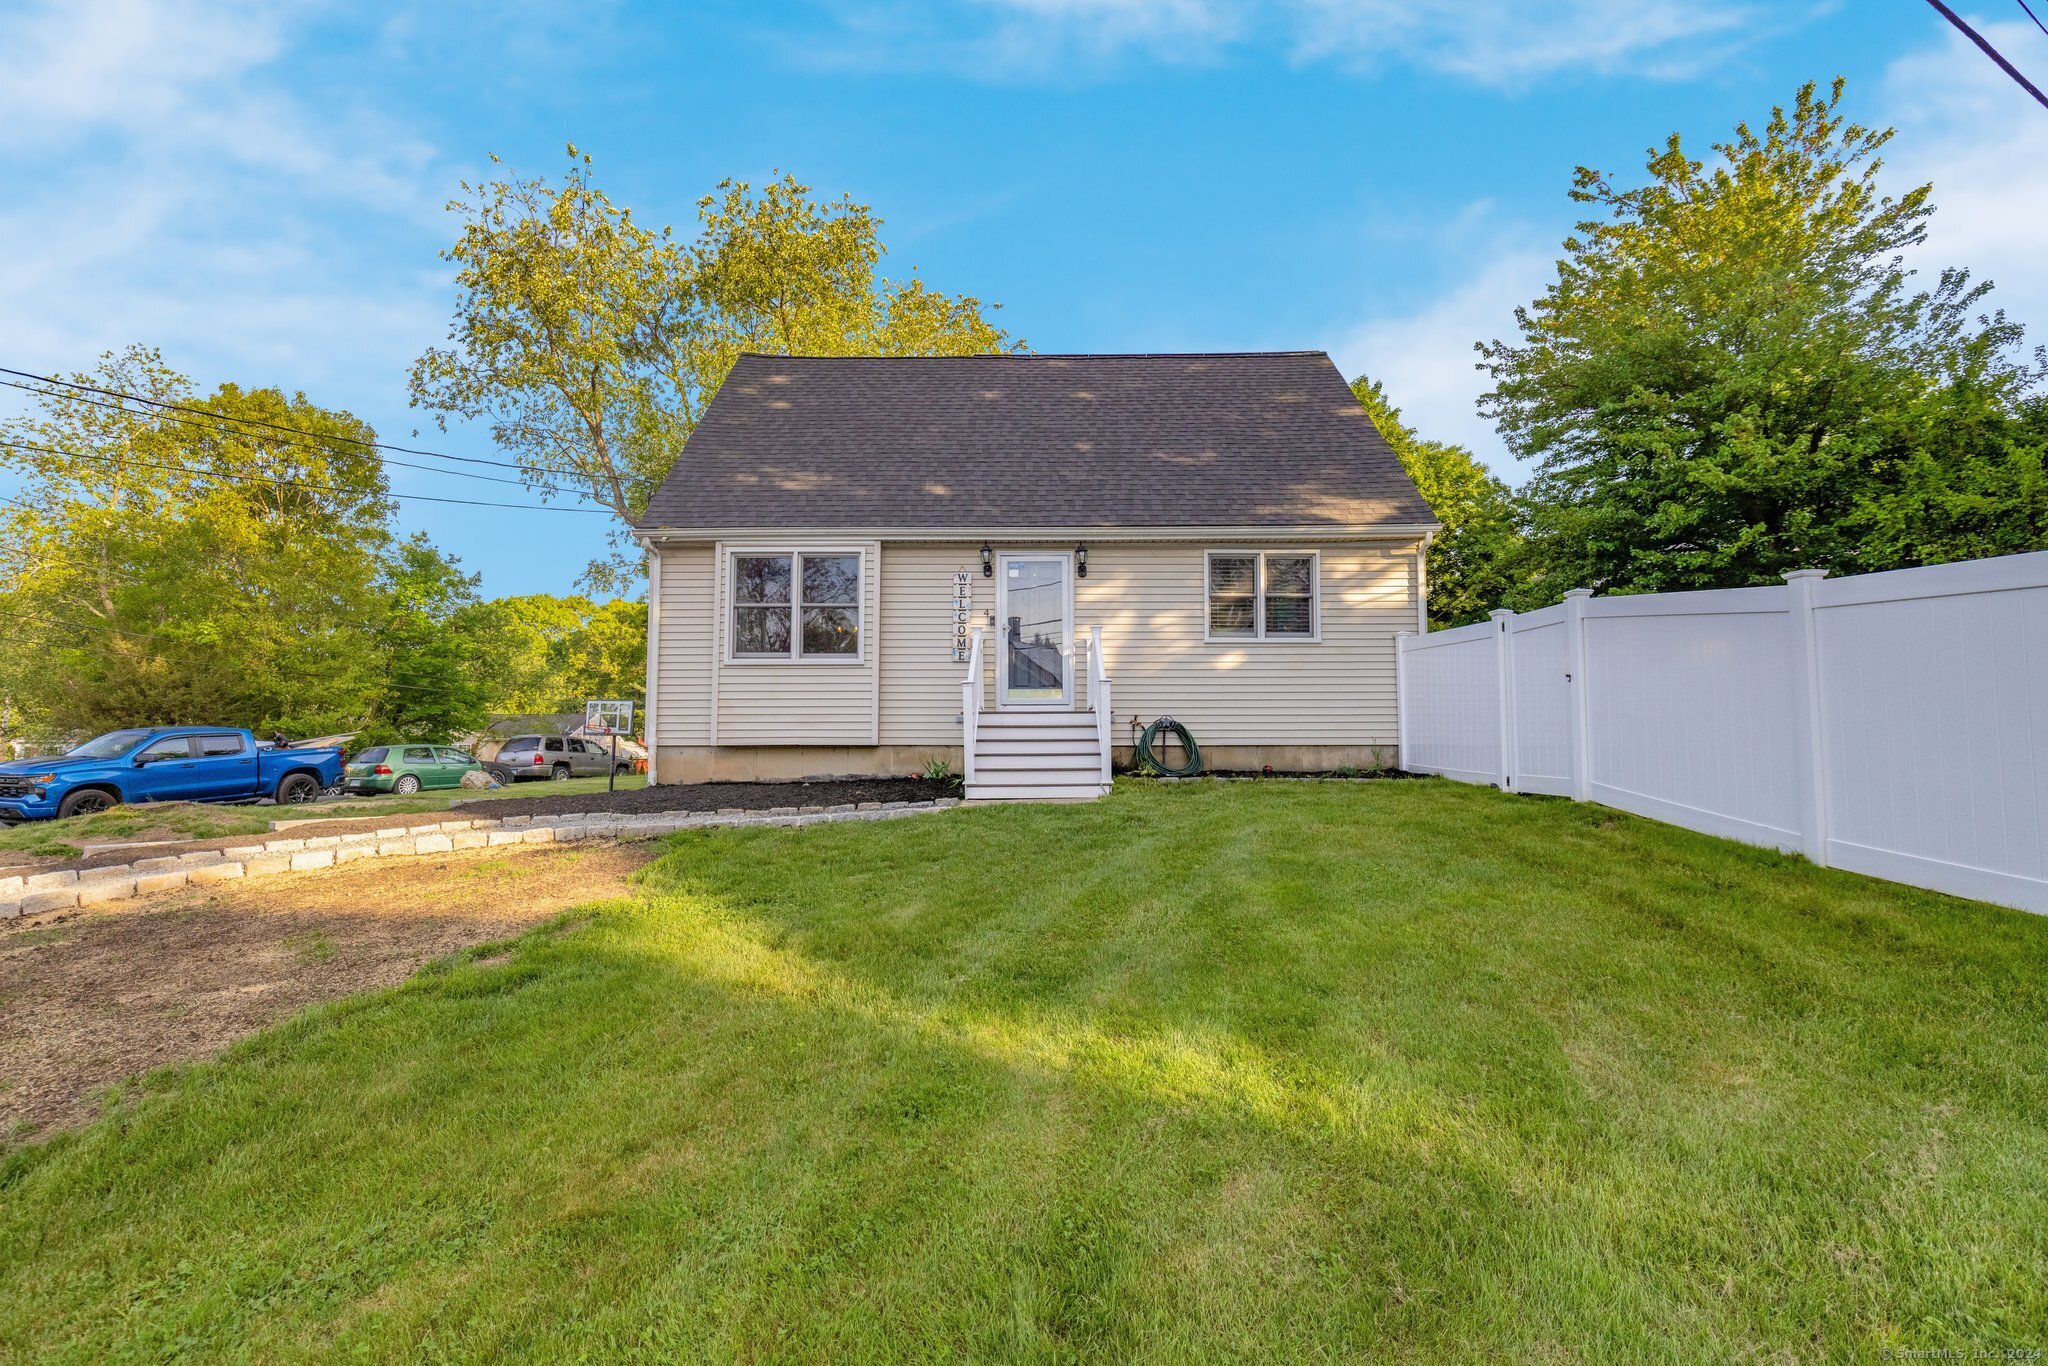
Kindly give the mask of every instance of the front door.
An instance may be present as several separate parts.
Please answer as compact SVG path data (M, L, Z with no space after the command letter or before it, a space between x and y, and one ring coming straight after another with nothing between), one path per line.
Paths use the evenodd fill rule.
M1070 557L1064 553L1018 552L1000 554L997 569L998 706L1067 706L1071 704L1072 566Z

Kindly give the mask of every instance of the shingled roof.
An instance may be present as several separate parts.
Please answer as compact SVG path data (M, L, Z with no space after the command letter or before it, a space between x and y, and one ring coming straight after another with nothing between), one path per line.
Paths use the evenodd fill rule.
M1024 355L914 358L741 356L637 526L646 532L727 529L967 531L1043 528L1279 527L1314 528L1433 525L1435 518L1325 352L1165 355Z

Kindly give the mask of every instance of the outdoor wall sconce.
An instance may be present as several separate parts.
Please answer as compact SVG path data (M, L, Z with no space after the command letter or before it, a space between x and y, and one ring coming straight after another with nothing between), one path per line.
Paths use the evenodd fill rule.
M1085 579L1087 575L1087 549L1085 544L1078 544L1075 551L1076 571L1077 577Z
M988 578L993 577L993 571L992 560L993 554L991 546L985 542L980 549L983 577Z

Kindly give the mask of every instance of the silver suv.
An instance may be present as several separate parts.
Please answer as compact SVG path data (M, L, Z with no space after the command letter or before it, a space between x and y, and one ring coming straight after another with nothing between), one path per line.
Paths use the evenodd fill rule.
M566 780L572 777L604 776L613 766L608 748L599 742L559 736L521 735L506 739L495 759L484 766L501 784L530 779ZM632 762L621 754L616 772L623 774L632 772Z

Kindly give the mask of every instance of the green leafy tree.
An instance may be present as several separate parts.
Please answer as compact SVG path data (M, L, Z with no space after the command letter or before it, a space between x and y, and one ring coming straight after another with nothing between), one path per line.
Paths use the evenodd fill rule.
M648 609L644 602L620 599L599 605L579 596L526 595L483 602L466 611L458 625L483 643L480 653L491 679L490 711L504 715L537 715L581 711L586 701L595 698L642 699L644 692Z
M380 600L375 580L389 502L367 425L296 396L227 386L201 397L152 350L136 346L76 380L186 406L216 417L278 424L300 433L135 408L78 392L39 397L36 412L5 424L0 463L19 477L20 490L0 508L0 611L9 641L7 688L16 704L46 734L91 732L128 724L206 721L270 729L326 729L358 713L367 682L367 632Z
M490 686L476 663L489 646L463 627L466 612L476 604L477 576L463 574L456 559L443 555L420 533L396 546L378 583L385 596L374 637L381 677L368 709L367 730L375 735L407 740L443 741L480 728L487 718Z
M1989 286L1949 269L1932 288L1917 288L1902 256L1922 244L1933 209L1929 185L1891 197L1880 192L1880 151L1892 136L1845 120L1840 80L1824 95L1808 84L1758 132L1743 123L1709 163L1690 157L1676 135L1649 156L1647 184L1622 189L1600 172L1580 167L1571 196L1597 210L1566 243L1556 283L1518 315L1519 340L1481 346L1494 386L1481 403L1514 451L1539 462L1527 493L1536 577L1524 601L1554 600L1567 587L1653 591L1764 583L1802 565L1848 573L2043 546L2042 429L2033 399L2044 365L2014 360L2021 329L1984 305Z
M944 295L880 276L880 220L850 199L824 203L788 176L756 193L745 182L727 181L699 203L699 236L686 245L668 228L647 228L594 184L589 157L571 146L569 171L559 184L517 177L467 185L449 208L463 220L460 235L443 257L455 266L459 299L447 346L423 354L411 369L412 401L437 417L485 420L542 496L584 495L628 521L641 512L739 352L954 354L999 351L1016 345L973 297ZM585 578L593 588L622 588L639 564L626 529L613 529L613 556L592 565Z
M1353 380L1351 388L1443 526L1428 551L1428 608L1432 629L1445 629L1484 619L1490 611L1505 604L1518 586L1518 568L1524 552L1514 492L1461 445L1424 440L1405 422L1378 382L1361 375Z

